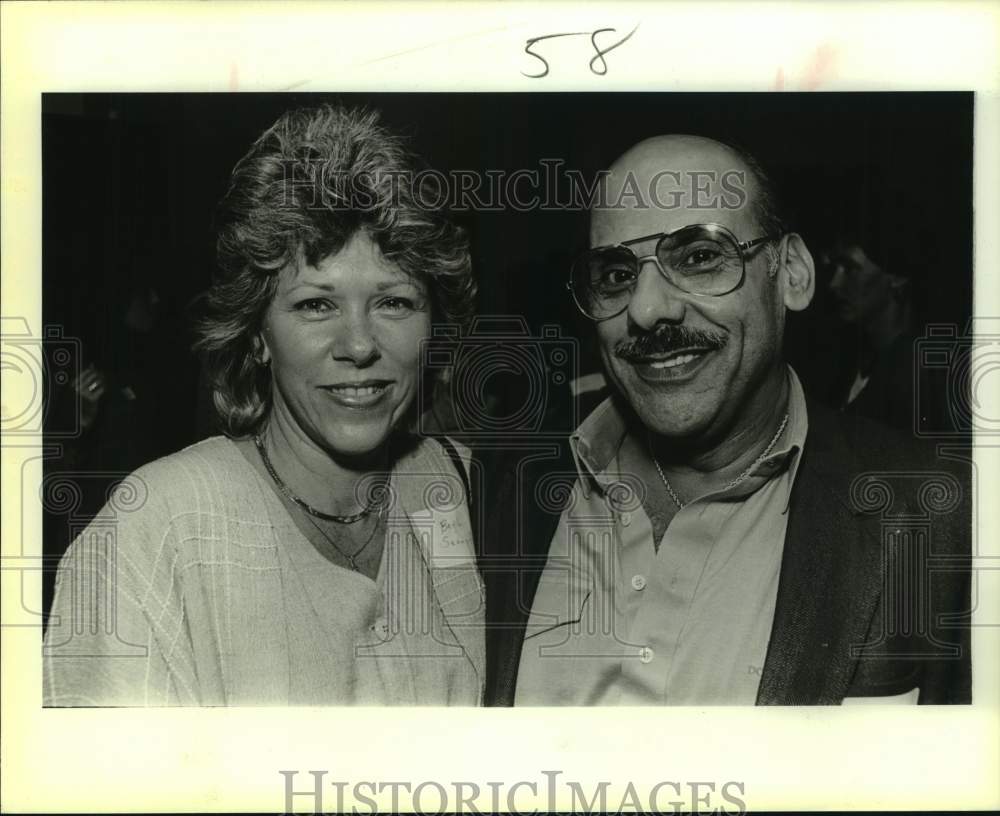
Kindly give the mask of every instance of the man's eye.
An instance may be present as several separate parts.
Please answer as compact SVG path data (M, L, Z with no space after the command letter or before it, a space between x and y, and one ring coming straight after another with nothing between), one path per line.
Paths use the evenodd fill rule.
M683 275L688 276L711 274L722 269L732 263L738 263L738 259L732 257L717 246L702 243L701 245L685 247L674 252L668 260L667 264L670 268Z
M618 287L630 285L635 279L635 272L631 268L625 267L610 267L603 271L599 282L601 286Z
M720 252L713 250L701 248L693 250L687 254L684 261L685 265L691 267L704 267L715 263L722 257Z

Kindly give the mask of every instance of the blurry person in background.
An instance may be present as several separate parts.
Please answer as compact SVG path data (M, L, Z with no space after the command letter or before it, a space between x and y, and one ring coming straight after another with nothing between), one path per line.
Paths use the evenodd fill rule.
M45 640L44 699L47 706L370 704L479 704L484 685L483 601L468 518L466 452L447 439L421 438L412 433L424 371L421 346L437 321L462 325L471 315L475 289L466 237L421 193L418 161L372 112L325 106L286 113L261 136L236 166L218 214L218 276L204 298L197 334L223 433L144 466L124 481L94 523L76 539L60 566L53 615ZM113 519L113 540L109 542L101 519Z
M912 289L912 270L903 258L888 251L879 251L874 240L865 241L855 236L844 236L819 255L819 274L826 282L838 319L846 325L844 336L846 343L834 379L831 403L846 413L867 417L907 432L913 432L915 419L915 381L914 354L917 337ZM946 409L946 392L937 395L925 394L919 407L924 422L940 428ZM928 396L940 397L929 401Z

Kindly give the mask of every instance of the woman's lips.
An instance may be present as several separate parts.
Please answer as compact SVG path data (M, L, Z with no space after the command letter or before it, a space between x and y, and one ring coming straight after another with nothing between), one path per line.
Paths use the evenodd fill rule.
M392 381L384 380L372 380L356 383L346 383L324 386L320 388L330 396L333 401L342 406L354 409L366 409L374 406L384 400L392 385Z

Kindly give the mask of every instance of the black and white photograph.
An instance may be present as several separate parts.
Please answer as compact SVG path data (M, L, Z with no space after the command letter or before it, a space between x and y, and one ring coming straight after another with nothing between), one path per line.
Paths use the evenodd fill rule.
M3 554L21 601L4 628L39 664L20 683L49 728L112 717L126 729L199 715L235 740L235 723L325 723L308 742L337 745L426 721L479 733L479 750L557 730L565 715L620 735L624 723L683 726L697 740L696 715L754 733L748 722L791 723L967 720L996 700L993 580L995 548L983 532L993 490L983 476L994 413L997 323L989 318L978 242L994 228L982 215L982 123L997 113L972 86L837 85L835 51L823 45L797 78L780 67L770 88L729 84L602 89L598 81L650 34L614 15L615 27L525 27L516 89L336 85L264 89L231 68L229 87L45 87L36 96L38 312L3 308L4 456L19 483L3 496L19 512L21 541ZM530 776L459 777L443 758L402 809L523 811L516 787L571 810L746 812L769 804L729 763L706 783L671 768L631 777L623 755L611 777L632 792L623 798L561 763L556 754ZM266 810L373 812L401 807L392 768L346 771L319 755L308 765L275 758ZM594 80L576 89L544 84L570 62ZM5 202L5 243L20 213ZM456 740L447 749L467 758L475 745ZM831 790L827 810L853 805Z
M46 470L46 556L63 556L44 646L45 705L710 705L970 702L971 442L961 340L971 317L972 94L572 94L242 95L48 95L43 99L44 319L76 340L75 376L49 392L52 431L79 425ZM933 175L912 170L936 151ZM503 122L533 123L511 134Z

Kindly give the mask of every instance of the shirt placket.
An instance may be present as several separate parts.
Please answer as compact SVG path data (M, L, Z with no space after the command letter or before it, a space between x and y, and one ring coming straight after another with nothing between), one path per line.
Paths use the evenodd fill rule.
M670 679L677 669L676 656L697 599L697 591L713 547L712 531L705 527L701 502L696 502L681 509L671 521L657 551L652 547L652 527L645 513L632 522L636 529L636 540L624 549L629 553L628 565L624 571L622 593L631 593L633 613L628 639L639 646L625 650L622 671L625 693L636 697L635 702L670 702Z

